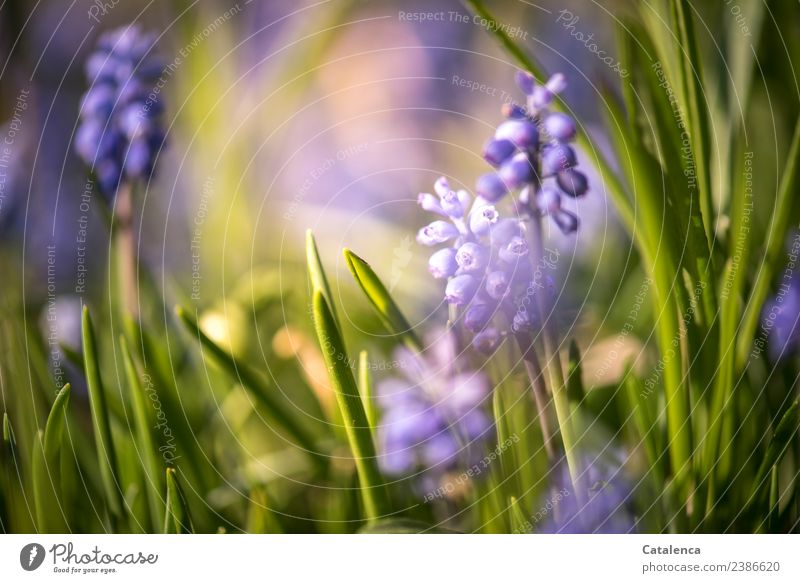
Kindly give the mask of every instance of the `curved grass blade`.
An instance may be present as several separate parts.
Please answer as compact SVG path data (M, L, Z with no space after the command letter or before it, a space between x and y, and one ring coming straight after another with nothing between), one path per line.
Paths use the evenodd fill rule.
M166 473L167 497L164 525L163 530L164 534L184 534L193 533L194 529L185 496L179 482L177 473L174 468L167 468Z
M737 368L741 369L746 365L751 345L759 322L761 310L767 295L773 275L779 261L783 256L783 252L786 234L793 216L796 222L796 215L793 211L796 207L796 194L798 187L798 176L800 172L800 118L796 124L791 147L781 179L774 212L768 230L768 241L764 258L756 277L749 300L746 305L737 347Z
M82 330L84 365L86 377L99 466L106 502L113 528L117 525L124 507L123 497L120 486L116 455L113 444L109 414L106 404L105 390L101 378L99 361L97 356L95 335L88 306L84 306L82 317Z
M312 231L309 228L306 232L306 257L312 292L317 289L322 291L330 307L337 326L341 327L341 323L338 317L330 286L321 261L315 239Z
M531 531L531 523L526 517L520 506L519 500L512 495L509 500L509 510L510 522L513 534L525 534Z
M797 435L800 428L800 404L796 400L784 414L778 424L762 461L756 474L751 500L757 497L758 493L766 482L771 469L778 465L789 447L792 441Z
M38 432L34 445L33 464L33 485L38 531L42 533L65 533L68 529L60 486L61 482L61 465L60 461L61 444L67 409L71 393L70 384L65 384L56 397L47 420L44 432Z
M146 498L150 514L151 525L146 531L152 531L159 522L164 513L164 505L161 500L161 474L164 461L157 455L151 432L152 418L148 411L147 400L136 365L134 362L125 337L121 335L120 340L121 352L127 380L132 398L133 417L136 430L136 438L140 458L143 463L146 490L142 493Z
M313 310L316 332L328 370L329 378L341 412L360 482L360 490L367 518L372 521L389 514L391 510L384 483L377 465L376 454L368 421L356 383L335 320L322 291L316 289L313 298Z
M377 418L377 413L375 405L375 398L373 394L373 386L372 377L369 366L368 353L366 350L362 350L359 355L359 365L358 370L359 388L364 407L368 422L373 434L376 426Z
M408 322L384 285L369 264L349 249L344 249L343 253L349 269L354 278L359 285L378 315L381 321L388 331L399 337L411 348L416 351L422 350L422 345Z
M326 460L317 450L314 438L295 417L292 412L274 393L268 382L250 367L219 346L201 330L195 318L190 315L179 305L175 310L177 315L190 333L212 357L214 361L234 379L248 390L255 400L261 404L269 419L287 431L297 443L302 448L310 455L317 466L323 469L326 465Z

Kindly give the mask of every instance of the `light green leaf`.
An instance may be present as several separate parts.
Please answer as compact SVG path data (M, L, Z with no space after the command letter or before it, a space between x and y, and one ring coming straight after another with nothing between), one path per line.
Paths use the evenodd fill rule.
M185 534L194 532L194 528L184 492L180 485L177 472L174 468L167 468L166 473L166 478L167 490L164 526L163 530L164 534Z
M60 453L67 408L71 392L70 385L66 384L57 395L48 417L44 432L38 432L34 445L33 484L38 529L40 533L62 533L68 531L65 512L64 501L61 495L61 466Z

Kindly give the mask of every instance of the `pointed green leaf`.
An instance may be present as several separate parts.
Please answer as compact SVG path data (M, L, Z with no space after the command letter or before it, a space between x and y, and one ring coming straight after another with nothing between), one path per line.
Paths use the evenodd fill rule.
M166 475L167 493L164 526L163 530L164 534L185 534L194 532L194 528L184 492L180 485L177 473L174 468L167 468Z
M379 470L370 428L362 402L336 322L321 290L315 290L313 300L314 322L318 338L327 367L330 381L341 412L360 482L360 490L367 518L373 521L390 513L390 509L387 492Z
M84 306L82 320L82 330L84 363L99 467L107 505L113 524L121 517L124 507L123 499L117 466L116 453L113 444L110 422L109 413L106 403L106 397L101 375L99 360L97 355L95 335L88 306Z
M524 534L530 532L531 527L531 523L525 515L521 508L519 500L516 497L512 496L509 501L509 508L510 522L513 534Z
M33 484L38 529L40 533L62 533L68 531L65 514L64 502L61 495L61 465L60 452L67 407L71 393L70 385L66 384L57 395L47 420L44 432L39 431L34 445Z
M348 249L344 249L343 251L349 270L375 310L386 329L400 338L411 348L417 351L422 350L422 345L408 322L387 289L367 262Z
M309 228L306 232L306 257L309 275L312 287L312 295L314 290L320 290L324 295L331 309L338 326L342 326L337 314L334 300L327 277L322 264L314 236L312 231Z

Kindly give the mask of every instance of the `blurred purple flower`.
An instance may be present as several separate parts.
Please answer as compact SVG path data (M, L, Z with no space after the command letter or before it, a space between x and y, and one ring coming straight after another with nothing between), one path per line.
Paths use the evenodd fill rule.
M80 113L81 121L76 134L74 144L75 151L93 170L101 192L112 197L122 181L148 180L154 171L157 155L165 140L165 135L161 118L163 107L156 85L163 68L162 62L152 54L155 36L143 33L137 25L129 25L104 34L99 39L95 52L91 54L86 63L86 72L90 87L83 96Z
M762 311L762 325L769 338L769 353L772 359L776 360L795 353L800 345L800 276L794 275L787 282L780 285L776 294L766 302Z

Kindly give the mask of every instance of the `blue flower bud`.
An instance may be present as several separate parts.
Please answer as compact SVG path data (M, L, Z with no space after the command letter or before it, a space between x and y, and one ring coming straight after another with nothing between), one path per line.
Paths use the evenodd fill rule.
M446 214L442 208L439 198L429 193L420 193L417 200L419 205L426 211L435 213L441 215L446 216Z
M539 136L538 130L534 124L526 120L514 119L510 119L500 124L495 133L495 139L500 140L505 139L510 141L519 148L524 149L534 149L538 147Z
M519 105L511 103L505 103L501 108L501 114L505 117L511 119L523 119L527 117L527 113L524 108Z
M457 458L459 451L459 446L450 432L444 431L431 438L423 444L422 448L421 457L424 464L429 467L452 464Z
M483 156L486 161L496 168L513 155L516 150L516 146L509 139L491 139L485 146L483 152Z
M508 191L506 184L496 173L487 173L478 178L476 185L476 191L484 200L491 202L496 202L504 196Z
M489 355L493 353L499 345L501 340L500 334L496 328L490 327L479 332L473 337L472 346L480 353Z
M486 303L481 301L475 301L467 308L464 314L464 326L474 334L486 327L493 315L493 307Z
M543 126L546 132L553 138L561 142L567 142L573 140L576 135L576 128L574 120L569 116L560 112L549 113L544 119Z
M498 253L500 259L509 263L514 264L518 259L528 256L529 250L527 243L523 237L515 236L505 245L501 247Z
M537 85L534 89L532 93L528 98L528 107L534 114L547 107L552 103L554 96L550 90L543 86Z
M558 213L551 215L554 221L561 231L565 234L570 234L577 231L579 223L577 216L570 212L563 209Z
M536 175L528 154L524 152L519 152L501 166L499 173L500 177L510 189L515 189L523 185L534 181Z
M458 266L456 259L456 251L452 247L439 250L432 254L429 260L429 271L435 278L440 279L450 277L456 273Z
M491 230L491 244L496 247L506 244L513 238L522 235L522 230L519 221L514 219L507 218L497 221Z
M557 189L550 185L546 185L541 188L536 198L538 208L544 213L553 214L557 213L561 207L561 196Z
M469 273L479 272L485 269L488 264L490 255L488 249L479 243L471 242L467 242L460 246L456 253L456 261L463 271Z
M526 71L518 70L515 74L515 79L516 83L523 93L529 95L533 92L535 85L535 80L532 74Z
M144 139L139 138L131 141L124 161L124 167L126 176L133 178L142 178L147 176L152 171L150 166L153 161L150 149Z
M443 176L438 178L434 184L434 190L438 196L443 197L450 191L449 181Z
M541 160L541 168L543 176L550 176L564 170L570 168L576 164L576 156L574 150L569 146L562 144L555 144L547 147L543 150Z
M458 229L450 223L442 220L437 220L422 228L417 235L417 241L421 244L430 246L445 242L458 236L459 234Z
M572 197L579 197L584 195L588 190L588 178L582 173L573 169L568 169L558 173L556 179L559 187L564 193Z
M452 218L462 218L465 210L461 203L458 194L451 190L446 192L446 194L441 197L441 207L448 216Z
M561 73L556 73L551 76L545 84L546 88L554 94L558 94L562 92L566 89L566 77Z
M470 231L477 236L482 237L488 235L492 226L499 220L499 214L494 205L488 204L477 207L470 213L469 222Z
M493 271L487 275L485 288L486 292L492 299L501 300L505 298L509 291L509 279L507 274L502 271Z
M448 303L456 305L464 305L470 302L477 290L479 282L477 278L469 274L465 274L454 277L448 281L445 292L445 299Z

